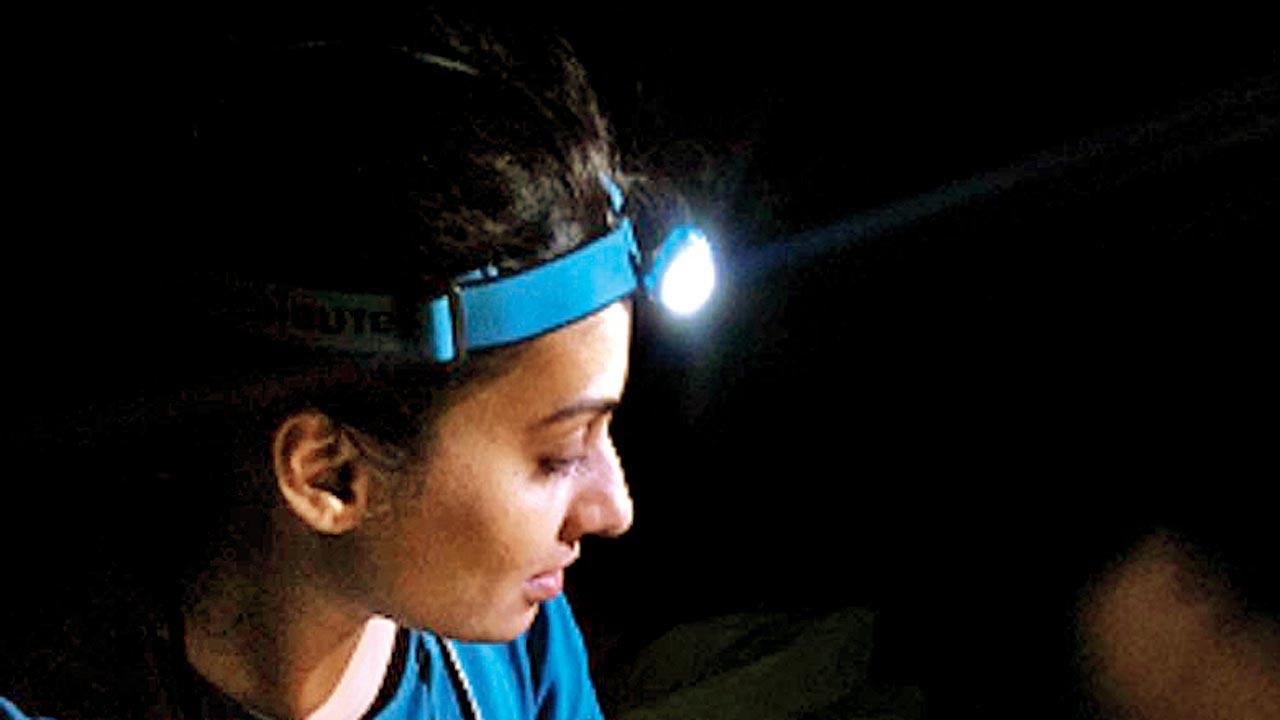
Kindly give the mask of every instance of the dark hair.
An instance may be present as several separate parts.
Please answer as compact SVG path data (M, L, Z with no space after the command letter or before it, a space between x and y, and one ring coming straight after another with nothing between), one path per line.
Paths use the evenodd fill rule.
M189 302L184 369L191 370L179 408L185 440L174 444L173 475L203 476L210 508L259 503L266 486L253 470L265 470L271 434L290 413L313 409L406 458L429 444L433 422L464 390L503 372L521 352L521 345L474 353L459 367L447 371L424 362L374 355L353 355L244 330L262 318L243 298L281 288L376 294L396 298L395 332L407 340L423 326L416 310L458 274L491 264L505 270L519 269L570 250L606 231L615 221L599 175L607 174L625 187L607 129L583 70L564 40L525 28L507 35L431 15L384 33L351 30L226 37L200 60L194 92L183 236L191 239L190 265L201 269L179 289Z

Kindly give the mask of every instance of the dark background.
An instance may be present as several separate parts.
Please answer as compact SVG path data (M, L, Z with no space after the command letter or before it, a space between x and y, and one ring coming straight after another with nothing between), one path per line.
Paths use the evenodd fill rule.
M749 610L810 612L857 604L877 612L874 678L887 686L920 686L930 717L1078 714L1071 615L1081 588L1142 536L1160 527L1187 536L1217 558L1258 611L1276 612L1274 510L1261 495L1275 482L1275 244L1280 177L1276 169L1279 55L1255 19L1159 25L1148 18L881 17L805 12L698 17L669 6L606 13L561 10L553 18L588 66L628 158L672 175L721 243L722 291L706 314L680 323L646 311L639 316L630 387L615 430L638 508L635 528L622 540L589 544L569 586L604 677L674 623ZM12 420L6 549L13 626L53 618L81 597L68 590L122 553L146 552L167 512L133 494L138 410L161 367L147 357L165 330L147 323L163 300L124 280L146 274L153 243L182 243L147 222L149 194L163 182L165 137L175 109L167 93L183 81L165 60L194 21L191 16L31 18L24 28L13 98L16 208L8 234Z

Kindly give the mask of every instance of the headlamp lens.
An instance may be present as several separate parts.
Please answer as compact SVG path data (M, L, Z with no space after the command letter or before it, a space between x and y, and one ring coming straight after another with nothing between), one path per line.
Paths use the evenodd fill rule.
M695 228L681 227L671 234L662 253L665 264L654 269L658 274L658 297L661 303L674 314L683 316L692 314L702 307L709 298L715 286L715 269L709 242L704 234Z

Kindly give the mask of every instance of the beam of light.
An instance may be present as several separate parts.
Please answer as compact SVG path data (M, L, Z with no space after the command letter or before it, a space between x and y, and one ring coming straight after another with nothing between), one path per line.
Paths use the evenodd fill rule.
M1205 159L1230 148L1245 145L1261 146L1275 135L1280 123L1276 102L1280 99L1280 76L1273 73L1247 79L1182 103L1170 113L1146 121L1106 130L1067 145L1039 153L1018 164L980 174L823 227L742 251L734 257L731 270L736 284L814 260L827 254L933 217L946 211L1070 177L1073 184L1095 192Z

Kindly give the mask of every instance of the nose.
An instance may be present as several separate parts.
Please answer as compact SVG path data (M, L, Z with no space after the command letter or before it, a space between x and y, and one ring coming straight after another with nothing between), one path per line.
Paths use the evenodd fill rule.
M591 453L588 471L579 475L579 483L562 531L562 540L573 543L585 535L598 535L608 537L616 537L623 534L631 527L633 520L633 505L621 463L611 438L606 433L599 444Z

